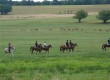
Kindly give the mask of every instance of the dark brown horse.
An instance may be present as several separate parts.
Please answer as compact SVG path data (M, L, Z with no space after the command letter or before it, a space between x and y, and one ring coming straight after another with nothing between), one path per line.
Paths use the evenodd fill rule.
M30 52L33 53L34 53L35 50L37 54L38 51L40 54L41 50L41 47L40 49L41 45L42 44L39 44L37 49L35 46L31 46L30 48Z
M69 46L61 45L60 47L60 51L64 52L65 50L68 51L68 49L70 53L71 49L73 53L75 46L77 46L77 44L76 43L72 43L71 46L67 47Z
M110 45L104 44L102 46L102 50L105 50L106 52L106 47L110 47Z
M47 50L49 54L49 49L53 47L52 46L51 44L45 47L42 46L40 47L41 51L44 50L46 54Z

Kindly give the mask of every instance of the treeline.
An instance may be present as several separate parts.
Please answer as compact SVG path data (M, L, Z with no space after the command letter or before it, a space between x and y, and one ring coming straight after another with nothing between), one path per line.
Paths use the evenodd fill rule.
M35 2L32 0L24 0L20 1L6 0L0 0L0 4L4 4L4 3L17 6L21 6L25 5L29 6L34 5L89 5L102 4L110 4L110 0L55 0L51 1L45 0L41 2Z

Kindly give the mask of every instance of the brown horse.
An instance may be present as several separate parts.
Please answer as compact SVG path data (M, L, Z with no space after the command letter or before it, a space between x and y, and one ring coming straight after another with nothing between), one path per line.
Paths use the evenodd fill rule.
M48 46L44 48L43 46L40 47L41 51L44 50L46 54L47 50L49 54L49 49L53 47L52 46L51 44L49 45Z
M31 46L30 48L30 52L33 53L35 50L37 54L38 51L40 54L41 51L40 46L41 48L41 44L39 44L37 49L35 46Z
M65 49L66 51L70 48L64 45L61 45L60 47L60 51L63 51L64 54Z
M77 46L77 44L76 43L72 43L71 46L67 47L69 46L61 45L60 47L60 51L63 51L63 54L65 50L68 51L68 49L70 53L71 49L73 53L75 46Z
M106 47L110 47L110 45L104 44L102 46L102 50L105 50L106 52Z

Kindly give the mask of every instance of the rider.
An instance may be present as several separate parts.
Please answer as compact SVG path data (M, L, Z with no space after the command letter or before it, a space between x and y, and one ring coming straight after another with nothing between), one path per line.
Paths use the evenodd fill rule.
M9 54L11 51L12 46L10 42L8 45Z
M71 48L72 44L71 39L69 42L69 45Z
M35 47L38 48L38 44L36 40L35 45Z
M66 46L69 47L69 43L67 39L66 44Z
M47 46L46 42L43 43L45 49Z
M110 37L108 40L108 45L110 45Z

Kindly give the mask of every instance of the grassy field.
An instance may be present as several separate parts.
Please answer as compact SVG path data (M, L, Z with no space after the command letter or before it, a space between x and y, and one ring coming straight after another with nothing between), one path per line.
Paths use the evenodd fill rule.
M106 24L103 24L95 18L96 15L92 15L82 21L82 23L77 23L77 20L72 19L72 17L56 18L45 18L37 19L33 18L29 19L4 19L0 20L0 80L74 80L110 80L110 50L108 47L107 52L102 52L101 47L102 44L107 42L107 40L110 36L110 23ZM31 54L30 51L30 47L33 46L37 39L38 43L42 43L46 40L47 44L52 44L52 49L50 49L50 53L41 52L40 54ZM63 44L65 44L66 40L72 40L75 44L76 42L78 46L76 47L74 52L67 52L63 53L59 51L59 46ZM16 48L14 52L14 56L10 55L11 54L5 55L3 49L6 48L9 42L11 42Z
M27 14L25 15L31 14L29 15L36 14L72 14L81 9L83 9L90 13L96 13L101 10L105 10L110 8L110 5L72 5L70 6L71 5L67 6L69 5L65 6L58 5L60 6L13 6L13 10L10 14L16 15L20 15Z

